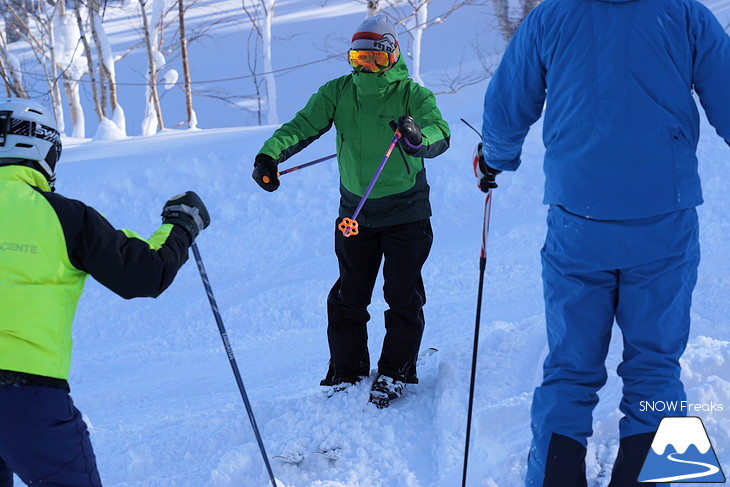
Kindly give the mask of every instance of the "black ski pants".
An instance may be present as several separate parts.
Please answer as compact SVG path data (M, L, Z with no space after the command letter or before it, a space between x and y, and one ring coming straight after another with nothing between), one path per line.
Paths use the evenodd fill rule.
M328 374L321 385L332 385L343 382L355 382L370 373L367 326L370 316L367 310L381 264L383 260L384 298L389 308L384 314L386 332L378 365L378 373L409 383L417 383L416 362L424 328L423 307L426 300L421 270L429 254L433 239L430 219L392 226L373 228L360 227L357 235L344 237L339 230L335 229L335 251L338 259L340 276L332 288L327 299L328 321L328 340L331 356Z

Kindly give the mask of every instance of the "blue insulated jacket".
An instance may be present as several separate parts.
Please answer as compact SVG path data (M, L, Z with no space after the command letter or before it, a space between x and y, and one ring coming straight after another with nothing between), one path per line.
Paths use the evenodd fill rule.
M499 67L486 91L483 127L484 154L487 164L499 170L515 170L519 165L522 144L529 128L545 109L543 140L546 148L544 164L546 179L544 203L561 205L573 213L597 219L635 219L693 207L702 203L696 153L699 134L699 115L692 91L696 92L711 124L726 141L730 141L730 38L711 12L695 0L546 0L526 18L510 42Z

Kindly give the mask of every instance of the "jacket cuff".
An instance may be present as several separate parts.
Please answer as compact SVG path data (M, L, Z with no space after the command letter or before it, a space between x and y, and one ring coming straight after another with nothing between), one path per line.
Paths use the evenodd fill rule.
M510 160L503 160L485 159L485 163L486 163L488 167L501 171L516 171L521 163L521 151L514 159Z
M409 152L415 152L421 148L422 146L422 142L417 145L412 144L406 137L401 138L405 143L408 148Z

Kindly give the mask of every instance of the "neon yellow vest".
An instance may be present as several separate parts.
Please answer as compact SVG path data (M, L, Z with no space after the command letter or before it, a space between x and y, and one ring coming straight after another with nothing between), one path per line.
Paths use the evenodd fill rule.
M69 261L63 230L54 210L44 197L28 185L35 186L44 191L49 191L48 183L40 173L32 169L19 166L2 166L0 172L0 368L56 378L68 379L72 347L71 328L78 301L82 292L87 274L75 268Z
M39 172L23 166L0 166L0 369L9 370L68 380L72 350L72 322L88 273L75 268L71 263L63 228L53 207L32 185L43 191L49 191L48 183ZM145 240L133 231L121 230L127 237L142 240L153 250L159 250L167 240L173 228L173 224L162 224L149 239Z

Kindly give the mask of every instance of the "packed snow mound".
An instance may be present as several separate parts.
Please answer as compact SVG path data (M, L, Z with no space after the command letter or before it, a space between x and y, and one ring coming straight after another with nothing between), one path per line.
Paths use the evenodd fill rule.
M119 140L126 138L126 134L122 131L116 123L109 119L105 118L100 122L93 140L96 142L100 141Z

